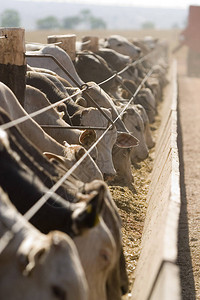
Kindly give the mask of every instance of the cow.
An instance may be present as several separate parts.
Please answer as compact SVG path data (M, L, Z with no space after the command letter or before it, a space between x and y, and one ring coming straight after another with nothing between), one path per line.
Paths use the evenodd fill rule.
M94 106L90 99L86 103L89 108L84 108L77 104L72 101L66 103L66 108L68 112L66 122L68 119L68 114L70 117L70 122L74 125L82 125L99 126L99 122L105 123L106 119L102 116L100 112L91 108L91 105ZM111 175L115 175L115 171L112 165L112 162L110 152L112 149L112 145L107 144L102 147L103 141L99 141L101 142L97 146L97 148L101 147L101 151L100 151L97 159L98 163L97 164L103 173L105 178L109 179ZM89 86L88 93L102 107L106 107L111 110L112 114L112 118L118 116L117 110L112 100L107 93L106 93L96 84L90 81ZM45 99L40 96L36 97L36 90L33 94L30 89L29 97L26 97L25 102L25 106L26 110L30 113L38 109L40 105L50 105L44 103ZM126 135L127 140L128 144L124 143L122 144L119 140L124 138L124 133L118 133L117 139L117 143L115 143L115 147L119 148L124 147L128 147L137 144L135 138L131 136ZM47 128L46 131L51 135L58 140L59 138L64 139L65 130L63 129L59 134L58 129ZM50 110L44 117L39 115L36 120L39 124L44 123L44 120L46 120L46 124L53 123L53 117L49 116ZM116 123L116 124L120 130L126 132L127 130L122 122L119 118ZM125 170L124 168L123 177L130 182L132 181L131 169L128 176L124 176L124 171L127 175L128 162ZM114 129L107 133L104 139L110 134L110 143L113 144L114 138ZM61 124L64 122L62 120L58 120L58 114L54 119L55 124ZM98 122L93 116L91 120L91 115L95 113L99 120ZM120 171L120 166L118 166L118 162L116 160L117 167L117 171L118 175ZM125 153L126 149L119 149L118 151ZM87 114L87 124L82 122L86 117ZM86 100L87 94L83 93L82 98L83 96ZM128 155L125 157L122 153L121 157L128 159ZM31 80L32 84L36 86L36 82ZM43 80L38 78L37 82ZM55 111L50 112L55 115ZM99 135L99 131L97 131L96 135ZM107 160L102 160L103 156ZM65 113L63 117L65 121ZM107 114L111 114L108 111ZM28 89L26 93L28 93ZM88 117L90 114L90 118ZM43 89L44 92L44 86ZM129 166L130 169L130 163Z
M150 128L149 119L145 110L143 106L139 104L135 104L135 107L140 115L143 121L144 125L144 130L145 140L146 144L149 149L153 148L155 146L155 142L152 136L151 130Z
M118 71L118 72L125 68L127 65L131 63L131 59L128 55L124 55L112 49L106 48L100 48L97 53L97 54L103 58L104 58L108 65L114 71Z
M116 263L116 245L113 237L102 218L101 218L96 226L81 237L81 234L84 230L82 226L85 225L83 207L85 206L87 195L103 200L104 198L104 189L101 188L102 184L100 182L100 189L96 195L94 188L89 193L78 196L83 200L79 203L73 205L72 207L77 205L78 210L73 212L74 220L71 225L72 233L68 230L68 232L73 239L77 247L88 282L91 299L106 299L106 282L110 271ZM30 205L33 205L33 197L40 198L40 194L38 195L39 184L35 177L31 185L27 181L20 162L21 171L20 169L16 176L16 171L12 169L15 167L13 161L10 163L5 155L1 155L3 162L1 161L0 183L8 193L12 201L21 212L24 213ZM48 203L43 206L30 221L33 224L43 232L48 233L50 229L57 229L66 232L66 228L70 226L70 217L64 215L64 207L60 207L59 199L54 199L52 195ZM88 203L87 211L90 215L92 206L90 206L92 202ZM37 195L35 195L35 189L33 189L33 185L37 185ZM88 255L90 247L93 247L92 255ZM88 218L89 225L92 226L92 222L91 218ZM55 211L55 219L52 211ZM95 216L93 220L95 221Z
M84 84L84 83L78 75L76 71L72 61L68 54L62 49L58 46L54 45L47 45L36 51L26 51L27 56L28 55L32 55L30 54L36 55L35 57L27 57L27 63L32 67L36 67L49 69L51 70L68 81L72 86L77 87L77 83L80 86ZM61 69L59 65L57 65L55 61L49 57L38 57L36 56L38 55L49 55L53 56L57 59L73 78L76 82L75 82Z
M95 159L95 161L100 170L103 174L105 179L116 174L112 161L112 148L117 139L117 131L115 127L113 129L108 131L101 139L97 145L97 156ZM91 107L85 108L71 117L72 124L82 126L91 126L102 127L106 128L108 124L107 120L98 109ZM31 113L40 109L46 106L50 105L44 94L32 87L27 86L26 91L26 95L24 103L24 107L27 112ZM63 119L59 117L58 112L57 114L53 108L41 115L39 115L34 119L40 124L53 125L68 126ZM60 128L61 129L46 128L45 131L59 142L63 143L65 139L70 142L68 137L70 133L70 129ZM97 130L95 135L97 139L103 134L103 130ZM111 118L111 113L107 108L102 110ZM67 149L71 150L72 146L68 145ZM80 122L76 122L79 117ZM71 164L74 162L70 159ZM82 173L78 178L82 177Z
M84 52L79 52L76 58L75 63L75 67L80 78L85 82L93 81L97 83L97 84L102 83L101 86L108 94L112 95L116 95L119 85L119 83L115 77L110 80L106 81L109 78L113 76L113 70L109 67L107 63L102 57L95 53L89 52L90 53L86 52L82 51Z
M120 296L122 287L125 291L124 282L121 284L120 271L119 251L121 254L121 227L118 218L119 218L117 210L113 213L113 209L109 212L107 207L108 189L106 185L102 181L92 182L87 185L83 185L81 190L76 188L76 197L82 201L86 201L91 205L94 198L99 201L96 207L97 212L102 206L104 222L101 217L98 224L94 230L92 229L80 239L76 239L78 233L82 232L83 225L86 226L84 215L80 206L78 211L74 213L74 217L77 217L77 222L74 221L73 232L69 235L80 242L76 242L78 250L81 254L82 257L86 257L92 244L93 256L87 259L88 262L84 268L87 278L98 283L99 288L97 292L94 286L90 282L89 286L91 291L91 295L97 294L98 299L104 299L107 284L107 280L113 282L112 278L114 277L115 286L114 291L117 287ZM24 167L21 161L18 167L21 171L19 174L20 178L14 180L16 187L9 184L10 180L12 181L13 160L11 165L3 156L3 161L1 170L2 172L1 184L8 191L10 196L17 205L18 209L24 211L26 204L26 199L23 198L23 191L27 193L30 192L29 200L30 202L35 194L30 186L26 184L26 177L22 176ZM57 213L57 218L53 221L51 210L49 214L49 208L45 206L42 213L40 212L40 216L44 216L48 214L48 218L42 218L43 223L38 223L38 217L31 219L31 222L38 226L46 232L48 228L55 229L58 225L63 223L61 217ZM56 206L53 198L49 204L52 211L52 205ZM92 225L92 220L88 215L87 219L91 227ZM110 284L109 291L112 295L113 284ZM110 206L114 206L112 199L109 199ZM117 272L118 276L116 281L116 271L113 275L113 267ZM87 210L90 215L91 212L91 207L88 206ZM96 234L94 232L98 232L98 244L96 240ZM61 231L65 230L64 224L63 227L58 227ZM34 174L34 184L38 183ZM122 273L126 273L123 265L122 267ZM21 197L19 202L18 194L20 193ZM116 242L118 246L117 251L115 246ZM7 177L7 171L9 175L9 181ZM18 180L22 180L20 184L18 184ZM90 203L88 202L88 198L90 199ZM58 205L54 208L58 209ZM93 219L95 222L95 214ZM86 251L82 253L84 248ZM112 273L111 279L110 276L111 271ZM104 217L106 211L106 217ZM20 205L21 202L22 208ZM110 232L111 229L112 235Z
M109 108L111 109L112 117L115 123L117 130L121 133L117 139L117 141L114 145L112 153L113 155L113 161L115 169L117 173L116 180L122 183L127 184L132 184L133 178L131 170L131 166L130 153L132 147L136 147L138 145L138 141L133 135L129 134L128 130L119 116L117 109L114 103L109 95L94 82L87 82L88 89L81 94L87 100L87 106L94 106L93 102L89 99L88 95L94 99L101 107ZM118 143L120 146L119 148Z
M19 103L15 96L12 92L7 86L0 82L0 104L3 109L8 113L11 119L17 119L21 117L25 117L29 118L26 121L19 124L18 125L20 129L25 135L29 139L43 152L49 152L58 155L59 157L64 155L64 153L69 153L64 146L59 143L50 136L44 132L41 128L27 113L22 107ZM96 164L88 153L87 159L82 162L84 166L85 174L82 174L87 177L83 180L88 181L92 179L103 179L102 174ZM80 154L84 155L84 148L79 147L75 147L72 155L76 160L80 158ZM65 161L68 162L68 158L66 156L66 160L63 157L63 164ZM75 174L81 174L77 169ZM88 165L90 170L91 171L87 172ZM78 168L82 169L81 164Z
M148 148L145 141L145 129L143 120L137 110L134 106L135 105L130 105L125 111L122 116L122 119L125 125L131 134L132 134L139 140L139 144L138 147L134 148L131 149L131 161L133 164L143 160L147 158L148 156Z
M109 123L108 121L97 108L91 107L86 108L80 112L78 117L76 113L73 117L76 118L76 124L84 126L95 126L105 128L104 130L96 130L96 134L97 140L100 139L97 145L98 155L96 162L97 165L103 174L104 176L104 180L108 180L116 175L116 172L113 165L112 156L112 151L113 147L117 140L117 130L115 126L109 130L103 135L105 129L108 127ZM103 112L107 115L112 119L112 117L110 109L102 108ZM73 124L73 118L72 121Z
M88 300L88 287L84 272L81 264L77 250L71 238L67 235L58 231L53 231L46 235L42 233L29 223L14 207L10 202L4 191L0 187L0 246L4 242L6 235L10 233L11 237L7 244L1 247L0 260L0 298L10 300L14 299L37 300L39 299L50 300L60 299L83 300Z
M0 144L1 148L0 157L0 185L7 193L11 201L22 214L26 213L32 206L48 192L48 190L38 177L20 160L20 156L10 148L9 139L5 131L0 131ZM80 202L74 203L68 202L53 192L52 192L47 200L31 219L31 223L34 225L44 233L47 233L52 230L56 229L64 232L72 236L79 234L86 228L91 227L95 222L97 213L93 214L94 210L98 213L99 208L103 205L98 204L98 197L96 193L92 193L92 195L85 196L85 202ZM50 222L47 222L46 218L49 218ZM90 209L88 212L88 206ZM86 220L88 220L88 226Z
M116 255L114 267L110 270L109 275L107 279L106 285L107 295L107 300L113 300L111 299L121 300L121 295L128 293L128 286L129 286L127 273L124 255L122 245L122 235L121 228L122 224L118 209L115 203L112 198L108 188L107 189L106 183L102 184L100 181L96 180L86 184L85 187L86 192L89 193L94 189L98 189L103 187L104 193L104 199L106 200L106 204L104 207L102 216L104 221L108 227L111 232L116 244Z
M156 114L157 114L157 103L154 94L153 94L151 89L147 87L142 87L138 92L136 95L135 94L137 89L137 86L133 81L129 80L123 80L124 85L128 88L128 92L127 90L123 90L122 92L122 96L129 99L135 95L133 100L135 104L139 104L143 106L145 109L149 119L149 122L152 123L154 122Z
M112 35L105 39L104 47L112 49L124 55L125 55L129 56L132 60L136 60L140 55L141 51L139 47L135 46L124 37L119 35Z

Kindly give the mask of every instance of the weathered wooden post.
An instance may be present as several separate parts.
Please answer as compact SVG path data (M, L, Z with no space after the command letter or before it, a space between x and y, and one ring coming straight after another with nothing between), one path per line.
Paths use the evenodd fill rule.
M82 44L83 42L81 49L82 50L88 50L94 52L98 52L99 48L99 38L95 36L84 36L82 39Z
M60 41L59 47L66 51L66 52L74 62L76 55L76 35L72 34L70 35L56 35L48 36L47 41L49 44L54 43L59 43Z
M0 28L0 81L7 85L13 92L16 96L22 106L24 102L25 88L26 61L25 58L25 39L24 41L25 30L22 28Z

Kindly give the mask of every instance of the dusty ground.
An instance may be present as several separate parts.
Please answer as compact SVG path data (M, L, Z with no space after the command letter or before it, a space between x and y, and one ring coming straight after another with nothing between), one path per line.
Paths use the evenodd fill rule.
M185 56L183 53L178 54L178 68L179 76L178 80L179 86L179 118L180 126L179 143L180 149L181 191L182 201L181 216L179 228L179 255L178 262L181 271L182 299L187 300L200 299L200 215L200 135L200 78L190 78L186 76Z

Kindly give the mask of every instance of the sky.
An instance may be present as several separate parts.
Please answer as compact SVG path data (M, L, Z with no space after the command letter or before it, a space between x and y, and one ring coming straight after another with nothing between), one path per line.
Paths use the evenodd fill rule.
M189 5L200 5L200 0L169 0L165 1L159 0L51 0L53 1L64 2L83 3L99 4L127 6L132 6L149 7L153 7L182 8L188 8ZM50 0L39 0L42 1L52 1Z

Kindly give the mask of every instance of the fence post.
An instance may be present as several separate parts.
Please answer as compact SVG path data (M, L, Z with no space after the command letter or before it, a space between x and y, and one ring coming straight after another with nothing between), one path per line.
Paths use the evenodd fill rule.
M99 44L99 38L95 36L84 36L82 39L82 44L83 42L81 50L88 50L94 52L98 52L99 48L98 42Z
M0 81L7 85L13 92L22 106L24 105L25 85L26 64L25 55L25 43L24 39L25 31L23 28L0 28Z
M73 61L75 60L76 56L76 35L72 34L70 35L56 35L48 36L47 40L48 44L55 43L59 43L60 41L59 47L66 51L66 52L70 57L72 60Z

